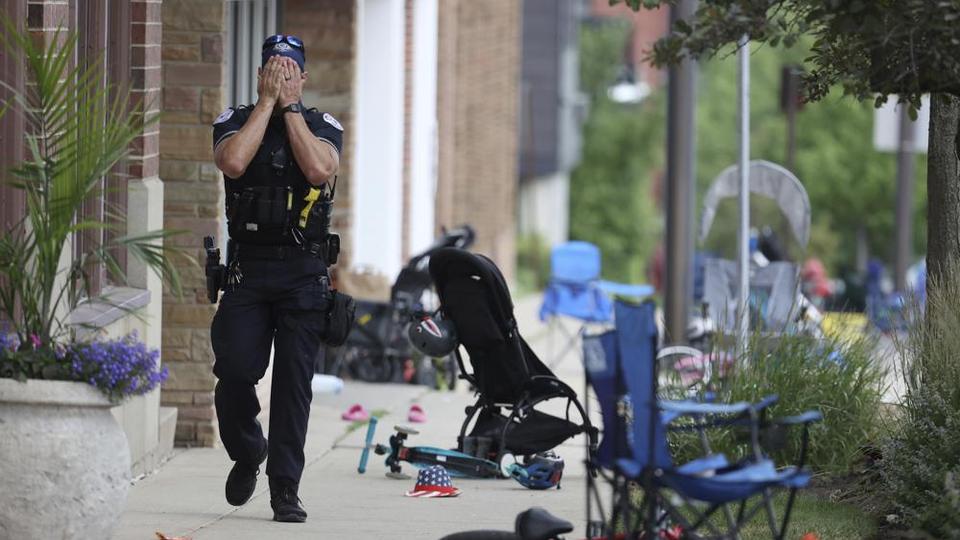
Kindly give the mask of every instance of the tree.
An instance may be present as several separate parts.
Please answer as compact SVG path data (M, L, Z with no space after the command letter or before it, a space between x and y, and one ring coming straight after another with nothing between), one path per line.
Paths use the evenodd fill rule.
M791 249L793 255L818 257L832 270L853 266L858 230L863 229L870 255L892 261L891 238L894 230L895 156L875 151L870 135L873 119L872 105L828 95L819 102L807 104L796 118L796 158L793 170L804 185L810 197L813 227L810 246L805 254ZM697 192L702 196L715 176L734 162L737 154L736 119L737 65L734 56L703 61L700 68L697 109ZM784 163L786 151L786 119L780 108L781 67L798 63L809 53L810 39L805 39L792 49L757 47L751 53L751 158ZM735 199L722 206L711 232L711 240L705 247L732 258L736 257L736 231L739 223ZM789 239L789 230L775 205L764 206L762 198L752 197L751 224L772 225L783 241ZM915 244L920 253L925 253L926 186L918 182L915 193L917 222ZM917 156L917 178L923 179L926 162L925 156Z
M604 277L627 282L645 282L644 267L659 234L660 222L651 186L663 154L664 108L660 97L651 97L638 105L627 106L612 102L606 93L623 61L623 51L629 29L618 20L585 26L581 33L581 86L590 98L590 113L583 130L583 152L581 162L572 173L570 204L571 238L595 243L602 251ZM637 147L637 140L647 141Z
M840 85L846 94L861 100L872 99L879 105L895 92L901 102L909 103L914 115L923 93L932 93L927 180L929 201L927 262L930 276L943 276L952 266L948 262L960 254L960 142L960 41L956 36L956 25L960 19L960 0L702 0L691 20L677 22L670 33L656 43L650 55L651 62L660 66L675 63L684 58L708 58L733 48L742 35L748 35L753 42L790 47L806 34L814 38L810 56L805 59L806 75L803 83L806 100L821 100L833 87ZM633 9L663 7L677 0L622 0Z

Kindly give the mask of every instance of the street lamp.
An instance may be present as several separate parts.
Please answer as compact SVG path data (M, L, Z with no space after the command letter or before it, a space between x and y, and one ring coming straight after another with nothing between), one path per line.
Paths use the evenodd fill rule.
M636 82L632 67L625 66L617 77L617 81L607 89L607 96L615 103L627 105L634 105L639 103L649 96L652 91L650 85L642 81Z

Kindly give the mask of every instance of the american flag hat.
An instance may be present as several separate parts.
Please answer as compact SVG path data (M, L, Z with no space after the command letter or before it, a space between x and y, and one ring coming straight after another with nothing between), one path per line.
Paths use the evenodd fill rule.
M439 465L435 465L420 470L415 488L411 491L406 492L405 496L410 497L423 497L427 498L450 497L454 497L460 495L460 490L456 488L452 485L448 471L443 467Z

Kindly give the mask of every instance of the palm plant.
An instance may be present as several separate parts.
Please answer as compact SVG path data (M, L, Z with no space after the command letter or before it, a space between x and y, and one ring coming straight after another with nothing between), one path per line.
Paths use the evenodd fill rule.
M3 29L0 43L12 57L23 58L27 83L21 90L1 81L11 97L0 107L0 114L20 114L24 118L26 157L2 179L24 193L26 212L22 219L0 232L0 317L17 336L20 350L43 348L52 351L54 343L72 337L68 317L82 301L111 301L91 288L90 269L103 264L114 283L125 284L125 277L115 254L124 250L159 275L177 291L180 281L163 240L174 233L162 229L134 235L125 234L125 217L117 209L107 209L104 221L87 219L82 214L85 202L104 195L103 178L115 173L115 167L128 156L133 139L157 118L145 118L143 103L131 104L128 91L103 86L103 59L86 63L74 61L79 39L75 32L62 36L59 30L48 45L37 44L6 17L0 17ZM46 372L28 362L20 364L18 377L45 377ZM73 238L85 233L94 239L74 249Z

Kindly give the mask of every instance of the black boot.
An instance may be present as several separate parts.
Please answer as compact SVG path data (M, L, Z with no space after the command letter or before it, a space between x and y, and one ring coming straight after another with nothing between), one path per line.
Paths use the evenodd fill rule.
M281 522L288 522L301 523L306 521L307 513L303 508L300 500L297 494L298 490L297 484L280 482L276 482L271 479L270 483L271 499L271 506L274 511L274 521Z
M260 464L266 459L268 446L264 440L263 450L256 462L254 464L237 461L228 475L225 486L225 494L227 502L234 506L240 506L244 504L248 501L255 491Z

